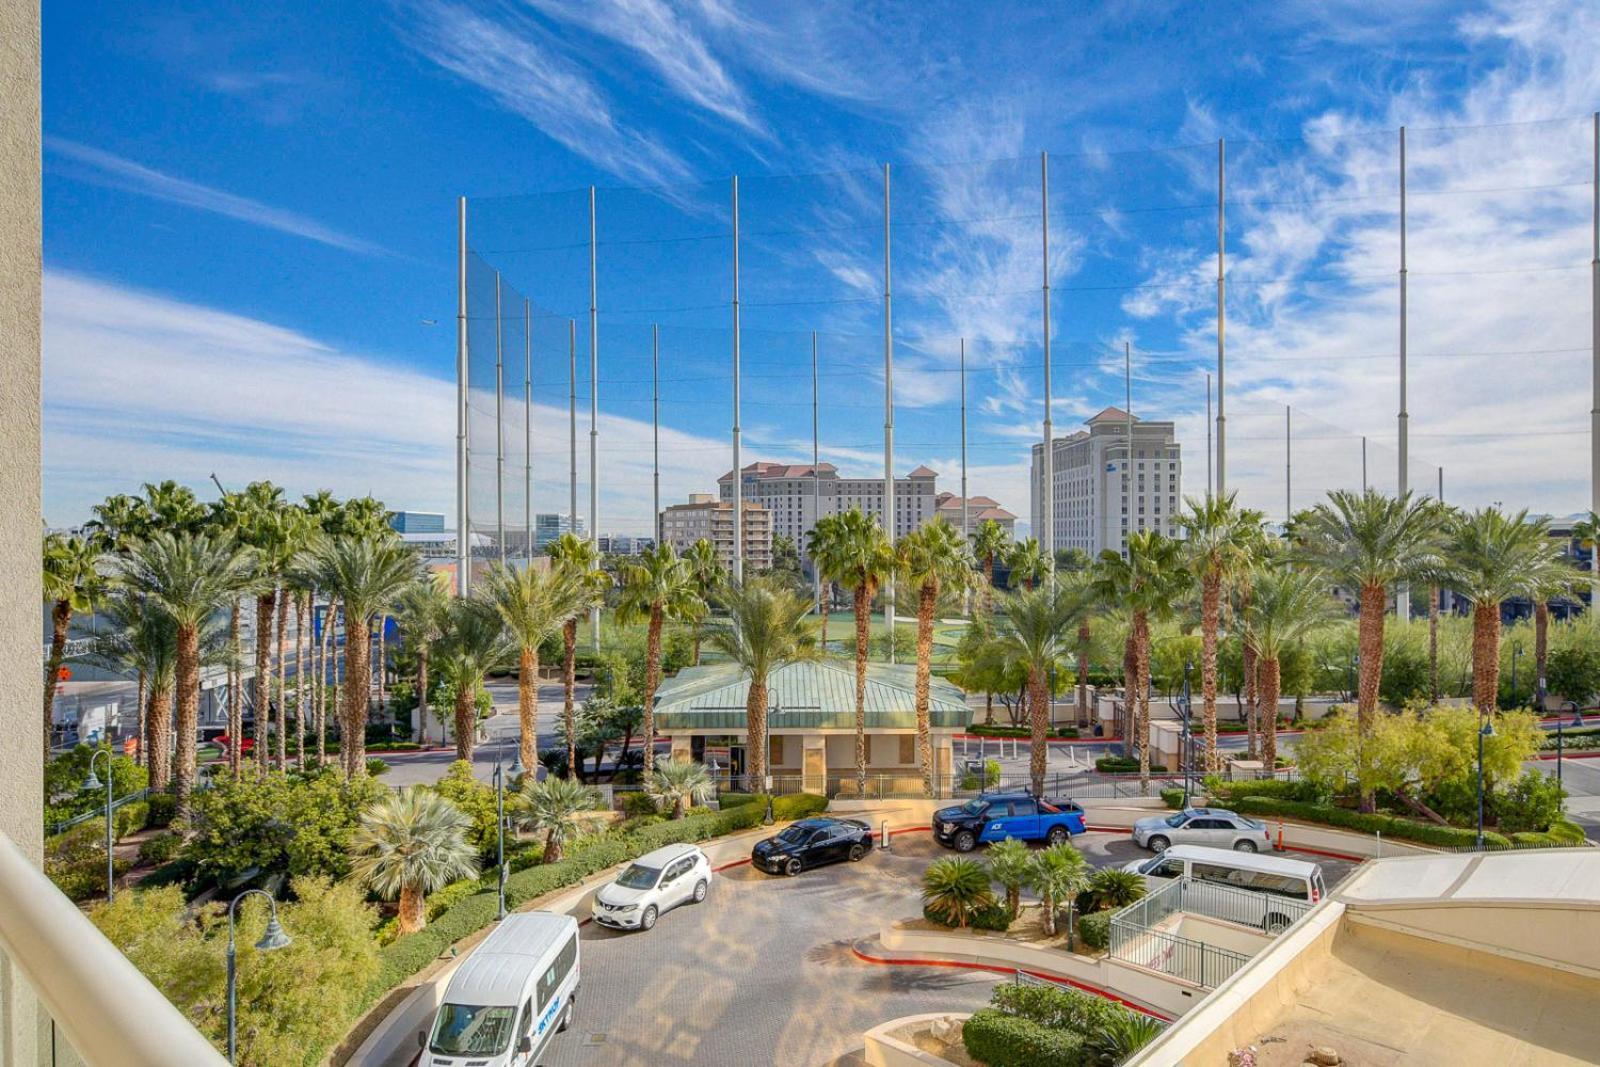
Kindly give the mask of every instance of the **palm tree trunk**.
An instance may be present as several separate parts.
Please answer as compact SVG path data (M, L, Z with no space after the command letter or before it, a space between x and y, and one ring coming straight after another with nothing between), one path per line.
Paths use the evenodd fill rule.
M278 595L278 608L275 621L275 638L276 658L275 673L278 713L275 741L277 769L284 770L286 766L286 753L288 722L288 705L286 683L286 667L285 644L288 617L293 609L292 596L287 589L280 587Z
M1048 701L1045 672L1036 665L1030 669L1027 681L1030 730L1030 780L1035 796L1044 796L1048 727Z
M427 642L419 642L417 654L418 717L419 729L417 739L419 743L425 740L427 719L429 713L428 696L428 660L429 652Z
M1204 765L1207 773L1217 773L1220 769L1218 743L1216 699L1218 684L1217 647L1220 624L1221 576L1215 568L1207 567L1202 580L1202 651L1201 678L1204 738Z
M1258 716L1259 706L1257 679L1258 667L1256 650L1247 635L1242 639L1241 660L1243 679L1247 736L1247 758L1252 760L1259 759L1259 720Z
M820 650L826 655L828 637L829 605L832 598L832 588L830 582L824 581L821 585L820 607L821 621Z
M310 689L308 670L311 657L311 639L308 628L311 609L311 594L308 590L300 595L297 617L295 656L296 668L296 758L298 766L305 767L305 737L309 713Z
M865 727L865 697L866 689L869 622L867 613L871 598L869 583L863 582L855 586L854 599L856 647L855 652L855 704L856 720L855 725L857 796L865 798L867 773L867 749Z
M357 776L366 774L365 755L365 733L370 687L369 643L370 633L367 620L351 617L347 605L345 633L345 669L342 688L342 707L340 747L342 763L347 776Z
M1150 644L1147 619L1142 611L1135 620L1136 676L1138 699L1138 710L1137 727L1140 753L1139 766L1141 795L1149 796L1150 757L1149 752L1150 731L1149 726Z
M1358 651L1360 659L1358 677L1358 736L1363 744L1371 737L1374 730L1382 670L1384 615L1387 605L1386 589L1382 584L1369 584L1361 589L1358 619ZM1372 790L1363 786L1359 810L1370 814L1375 808ZM1366 760L1361 754L1357 759Z
M928 581L922 584L919 593L915 681L914 694L919 760L923 766L924 795L932 798L934 773L930 718L930 686L933 625L939 590L936 582Z
M230 604L229 623L228 681L229 685L228 718L227 732L229 740L228 753L228 764L230 775L237 780L242 771L243 709L241 688L242 676L239 659L240 653L239 641L241 617L241 601L235 596Z
M1084 620L1079 623L1077 635L1078 646L1077 657L1077 702L1080 725L1091 726L1093 718L1088 705L1088 689L1089 657L1091 637L1089 622Z
M661 635L664 616L661 604L651 604L647 632L645 689L642 721L643 773L647 781L654 770L654 742L655 738L654 699L660 678Z
M402 886L399 897L397 917L397 936L417 932L425 926L426 920L425 896L419 888L409 883Z
M1492 714L1497 708L1498 696L1500 636L1500 606L1498 602L1475 602L1473 606L1473 685L1474 703L1482 715Z
M380 616L378 622L376 667L378 696L378 714L380 722L387 718L387 700L386 616Z
M567 743L567 777L576 780L578 776L575 731L575 651L577 632L577 619L568 619L563 628L564 648L563 671L564 699L563 720Z
M163 791L170 787L172 776L172 754L171 749L173 706L173 694L165 684L153 683L150 687L147 708L144 715L146 735L145 742L148 749L149 782L152 790Z
M985 691L985 725L993 725L994 721L994 704L992 691Z
M1437 704L1440 698L1438 645L1439 635L1440 592L1438 585L1431 585L1429 592L1429 670L1431 702Z
M985 557L985 572L986 582L983 594L984 598L984 607L986 614L992 615L993 611L994 581L995 558L992 553Z
M765 679L752 679L747 696L747 788L752 794L764 790L767 770L767 733L768 693Z
M1268 776L1275 776L1277 752L1277 720L1276 709L1281 689L1281 662L1276 656L1262 656L1260 670L1260 682L1261 702L1267 718L1262 725L1262 758Z
M476 721L475 685L458 684L454 710L457 759L469 761L473 758Z
M142 667L138 671L136 697L136 736L138 744L135 755L136 766L145 766L147 761L145 719L146 712L147 678L146 670Z
M43 759L47 764L51 756L54 701L72 613L71 602L67 600L57 600L52 607L52 632L50 650L46 668L43 704Z
M525 768L537 767L538 669L539 671L538 646L524 646L521 651L519 666L519 693L520 759Z
M1542 693L1542 684L1546 676L1548 649L1548 636L1550 617L1548 601L1540 599L1535 603L1535 696L1536 712L1542 714L1544 710L1541 699Z
M196 741L200 696L199 648L198 628L180 624L177 629L177 646L175 660L176 713L176 765L175 770L176 822L186 822L190 811L190 802L197 772Z
M1117 725L1119 735L1122 740L1125 756L1132 756L1135 743L1134 718L1137 705L1137 655L1134 624L1130 623L1129 630L1124 649L1124 706Z
M316 754L319 768L324 764L326 756L325 746L328 698L332 683L329 677L329 670L333 660L332 647L333 633L337 620L334 601L330 598L325 612L322 630L321 650L318 668L318 705L316 715Z
M274 602L274 594L270 591L257 596L254 658L255 672L253 681L254 725L254 752L259 768L264 771L267 767L270 744L270 679L269 660Z

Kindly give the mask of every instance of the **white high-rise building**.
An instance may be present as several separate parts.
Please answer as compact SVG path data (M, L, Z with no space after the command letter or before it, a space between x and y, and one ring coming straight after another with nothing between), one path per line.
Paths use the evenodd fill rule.
M550 543L566 533L572 533L581 538L587 538L587 526L583 516L572 516L565 513L537 513L535 517L535 528L534 532L536 549L542 551Z
M1148 528L1175 537L1182 490L1181 452L1172 422L1132 419L1133 456L1130 469L1128 450L1129 415L1120 409L1109 406L1086 422L1087 429L1053 440L1052 467L1054 484L1053 550L1078 548L1094 556L1107 549L1124 553L1128 532ZM1036 535L1042 530L1043 491L1042 442L1032 445L1030 522Z
M856 508L869 516L880 516L883 510L883 478L841 478L833 464L788 464L757 462L743 468L742 499L762 505L771 513L773 536L788 537L804 554L807 535L818 517L840 513ZM932 520L938 512L936 472L920 465L895 481L895 526L890 535L896 539ZM732 502L734 475L730 472L718 479L721 501Z

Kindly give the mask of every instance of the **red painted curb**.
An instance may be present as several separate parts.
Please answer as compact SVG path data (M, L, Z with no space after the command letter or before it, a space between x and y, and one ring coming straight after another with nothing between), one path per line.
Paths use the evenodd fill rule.
M922 958L896 959L870 956L853 945L852 954L862 962L887 966L921 966L976 970L1005 975L1013 975L1019 972L1037 978L1073 987L1119 1004L1132 1010L1164 1022L1171 1022L1172 1018L1135 1003L1099 987L1048 972L961 961L926 959Z
M1328 850L1299 846L1289 846L1281 850L1274 848L1273 851L1292 852L1299 852L1349 862L1361 863L1368 857ZM1115 827L1093 826L1085 825L1086 832L1093 832L1131 835L1131 829Z
M1594 750L1582 750L1572 753L1564 753L1559 758L1566 760L1581 759L1600 759L1600 751ZM1541 752L1531 758L1542 761L1555 761L1559 757L1556 753Z

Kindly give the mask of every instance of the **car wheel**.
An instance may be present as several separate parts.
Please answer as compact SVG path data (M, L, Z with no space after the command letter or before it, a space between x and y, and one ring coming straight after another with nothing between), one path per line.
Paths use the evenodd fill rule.
M957 851L965 853L973 851L976 846L976 839L974 834L970 831L962 831L956 835L954 842L954 846Z
M1247 839L1241 839L1233 845L1234 850L1245 853L1255 853L1259 851L1254 841Z
M1047 836L1047 842L1051 845L1057 845L1069 840L1070 834L1066 828L1061 826L1056 826L1051 828Z
M1287 929L1290 924L1288 917L1278 914L1269 914L1264 921L1263 928L1268 935L1277 935Z
M693 901L698 904L704 901L706 897L708 886L706 880L701 880L696 883L693 895Z
M1158 853L1164 852L1169 847L1170 843L1168 837L1157 835L1149 839L1148 846L1151 851Z
M801 871L803 866L799 858L791 858L784 864L784 873L788 876L792 877L798 875Z
M647 931L652 929L656 923L658 916L658 910L655 905L651 905L646 908L641 917L641 929Z
M569 999L563 1013L557 1028L557 1032L565 1032L569 1027L572 1020L574 1009L573 1001Z
M856 842L850 848L848 855L848 859L852 862L860 861L866 855L867 849L865 845L860 842Z

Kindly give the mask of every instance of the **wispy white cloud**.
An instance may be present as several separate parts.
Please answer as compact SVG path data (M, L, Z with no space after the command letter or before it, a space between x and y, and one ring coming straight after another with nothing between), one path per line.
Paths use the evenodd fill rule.
M382 247L324 225L296 213L180 178L91 146L58 137L48 137L45 142L46 152L57 159L56 170L82 181L204 211L348 251L368 255L389 254Z

